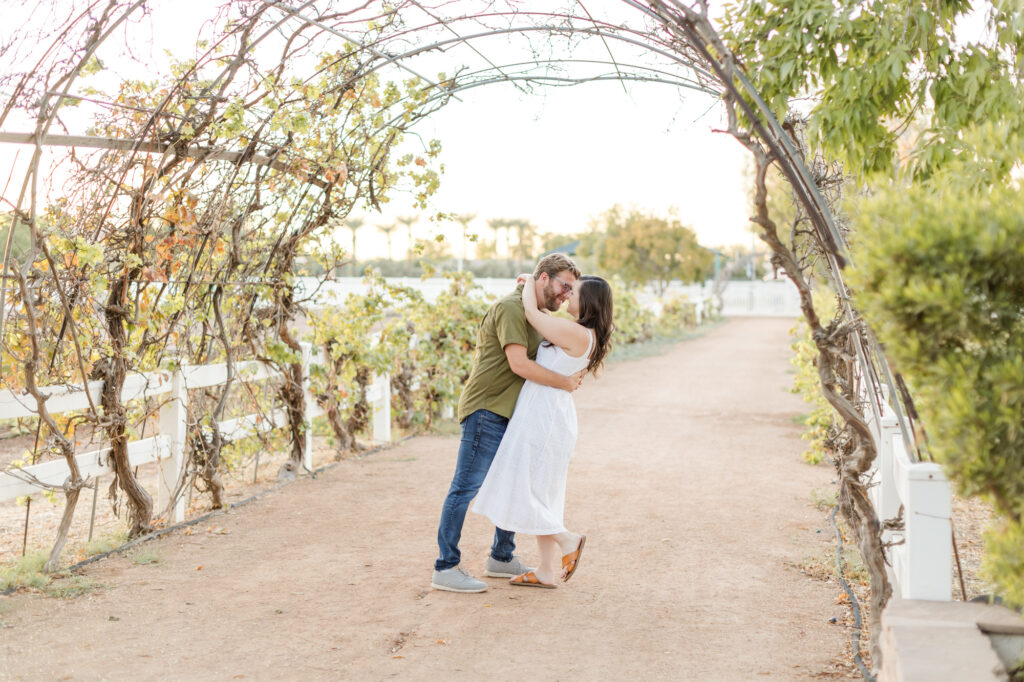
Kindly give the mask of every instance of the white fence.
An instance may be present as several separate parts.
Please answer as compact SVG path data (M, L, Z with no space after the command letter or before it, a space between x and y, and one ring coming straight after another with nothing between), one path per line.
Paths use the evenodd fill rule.
M722 295L723 303L722 316L767 316L800 317L799 296L796 288L786 277L777 280L729 281ZM310 278L299 278L299 292L309 294L318 287L314 302L315 306L335 306L350 294L365 294L367 286L361 277L342 277L322 284ZM451 285L445 278L431 278L424 280L416 278L385 278L389 284L408 286L416 289L422 293L426 300L433 301ZM712 285L710 281L703 284L682 285L677 283L669 286L666 295L686 295L691 301L698 302L712 299ZM508 278L478 278L473 281L488 295L503 296L515 288L515 280ZM661 303L653 288L648 287L639 291L639 303L656 312L660 310Z
M188 390L224 384L227 379L227 364L186 366L178 370L129 375L122 391L122 402L146 398L160 398L158 435L130 442L127 447L131 467L156 462L160 469L156 509L161 513L167 510L170 521L177 522L184 520L184 500L181 494L172 502L171 498L183 474L187 432ZM70 471L64 458L50 461L0 473L0 502L35 493L48 486L61 486L70 479ZM99 405L102 381L94 381L85 386L51 387L42 390L49 398L45 404L51 415L87 409L91 403ZM251 414L218 423L221 433L230 441L288 425L286 411L279 408L264 414ZM374 441L387 442L391 440L390 376L382 375L375 378L366 395L372 406L372 432ZM7 419L37 416L36 401L29 395L8 390L0 392L0 417ZM325 414L309 393L309 372L311 364L322 365L326 361L321 353L314 357L308 344L303 344L302 361L306 411L304 420L308 426L313 418ZM106 447L75 456L82 475L96 477L112 472L109 456L111 448ZM281 377L280 373L260 361L234 363L238 380L257 381ZM303 465L312 471L312 429L306 428Z
M883 531L883 542L897 542L888 549L892 565L886 567L894 588L894 597L949 602L952 598L952 565L951 486L938 464L913 461L907 452L896 415L883 400L880 424L870 412L868 418L879 451L871 475L869 495L880 520L894 519L902 515L904 529Z
M799 292L788 278L781 278L776 280L756 281L731 281L722 293L722 315L727 317L738 316L797 317L801 315Z
M797 317L801 316L799 293L795 286L785 277L777 280L737 281L728 281L721 295L722 301L721 315L725 317ZM710 299L712 295L712 282L701 284L684 285L676 284L670 285L666 292L668 296L683 295L694 301ZM657 298L653 291L647 290L641 295L641 303L648 305L657 305Z

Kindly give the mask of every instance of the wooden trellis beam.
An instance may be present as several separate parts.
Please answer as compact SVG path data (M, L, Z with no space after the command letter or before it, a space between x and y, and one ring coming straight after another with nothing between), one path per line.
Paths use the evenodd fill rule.
M42 146L72 147L117 150L162 154L168 151L174 145L158 141L89 136L47 135L38 143ZM189 158L201 160L222 160L238 164L247 163L262 165L285 172L291 172L295 169L286 162L264 154L252 153L246 150L240 152L199 145L191 145L183 149L183 153ZM0 143L36 145L36 135L32 133L10 133L0 132ZM329 183L312 177L311 183L324 187Z

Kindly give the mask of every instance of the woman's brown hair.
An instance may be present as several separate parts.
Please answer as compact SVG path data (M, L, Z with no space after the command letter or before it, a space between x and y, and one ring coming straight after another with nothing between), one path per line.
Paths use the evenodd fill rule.
M600 368L611 347L611 337L614 329L613 314L613 300L611 287L605 279L592 275L585 275L579 278L579 316L576 322L593 331L595 336L595 347L591 354L587 370L594 374Z

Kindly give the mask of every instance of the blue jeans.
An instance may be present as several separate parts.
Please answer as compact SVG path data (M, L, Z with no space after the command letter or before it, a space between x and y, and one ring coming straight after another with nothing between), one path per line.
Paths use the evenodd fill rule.
M443 506L438 532L440 555L435 564L435 570L444 570L459 565L461 556L458 546L465 518L470 503L480 489L506 429L509 420L488 410L476 410L461 423L462 434L455 472ZM515 547L514 533L496 528L491 553L494 559L504 562L511 561Z

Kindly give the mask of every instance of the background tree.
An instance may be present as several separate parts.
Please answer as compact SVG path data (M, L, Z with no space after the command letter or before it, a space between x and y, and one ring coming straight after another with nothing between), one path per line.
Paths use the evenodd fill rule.
M527 219L508 219L506 222L507 227L514 230L517 238L514 254L516 271L522 272L528 261L532 260L536 252L536 243L537 227Z
M387 260L392 260L392 233L397 229L397 223L392 223L388 225L376 225L377 229L384 234L386 238Z
M458 261L458 266L457 268L460 272L464 266L464 261L466 254L466 245L468 233L468 225L475 219L477 214L463 213L454 216L454 220L460 225L460 238L459 251L457 255Z
M511 253L509 231L506 223L506 219L500 218L494 218L492 219L488 219L487 224L488 226L494 233L495 253L497 254L497 247L500 242L500 234L502 230L505 230L505 243L506 247L505 252L507 258Z
M357 258L356 254L357 240L357 233L365 224L365 219L360 217L349 217L344 222L345 227L351 232L351 247L350 270L350 276L355 276L357 272Z
M414 238L412 226L417 223L419 219L419 215L412 215L410 216L400 216L397 218L397 222L406 228L408 240L407 259L411 261L413 257Z
M415 251L420 259L429 263L434 264L447 259L451 258L450 244L440 233L433 238L416 240Z
M31 243L31 237L27 230L15 230L13 235L10 234L12 222L12 215L8 212L0 213L0 254L4 253L9 237L11 240L11 250L12 258L19 261L23 260L30 253Z
M477 240L475 247L475 254L477 259L489 260L493 260L497 259L497 240L481 238Z
M580 239L580 235L574 234L563 234L546 232L538 236L541 253L547 253Z
M587 252L595 258L600 271L619 275L628 283L635 286L652 284L660 296L674 279L685 283L700 281L711 275L713 256L698 244L694 231L684 225L675 217L662 217L635 209L626 209L616 205L597 218L592 225L592 235L585 241Z

